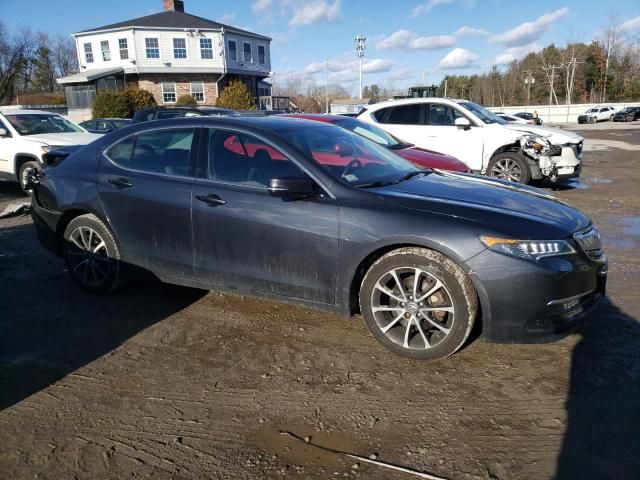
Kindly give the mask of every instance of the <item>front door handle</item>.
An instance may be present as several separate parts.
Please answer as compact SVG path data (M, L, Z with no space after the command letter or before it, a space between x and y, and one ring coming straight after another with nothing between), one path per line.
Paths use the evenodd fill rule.
M209 205L225 205L227 202L215 194L211 194L207 195L202 195L196 196L197 199Z
M108 182L120 189L124 188L128 188L134 185L125 178L116 178L114 179L109 179Z

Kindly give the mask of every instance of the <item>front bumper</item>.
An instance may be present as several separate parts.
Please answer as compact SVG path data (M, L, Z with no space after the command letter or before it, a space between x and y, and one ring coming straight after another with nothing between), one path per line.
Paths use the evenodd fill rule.
M37 190L32 197L32 203L31 214L36 230L39 241L46 249L58 256L62 256L61 246L57 232L57 227L63 213L53 211L42 207L38 199Z
M482 337L489 341L503 343L539 343L557 340L571 332L593 311L605 293L607 274L607 263L605 258L595 262L582 253L559 257L547 257L536 263L507 256L486 250L466 262L480 298L482 310Z

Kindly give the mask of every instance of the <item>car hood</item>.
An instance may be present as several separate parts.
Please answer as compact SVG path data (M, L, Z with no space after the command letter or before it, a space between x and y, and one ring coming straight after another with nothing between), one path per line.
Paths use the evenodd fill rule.
M497 232L509 233L515 236L545 239L566 237L577 231L587 228L591 223L586 215L539 189L513 183L474 175L445 172L442 171L416 177L398 184L378 188L374 190L382 200L395 205L422 211L469 219Z
M414 163L431 168L441 169L462 172L468 172L469 170L468 166L456 158L452 156L416 147L411 147L395 150L393 151L406 159Z
M557 128L533 125L515 124L504 125L511 130L528 133L547 138L549 142L555 145L561 145L570 143L575 144L582 142L584 138L578 134Z
M31 141L40 142L44 144L53 146L74 145L86 145L97 139L102 137L104 135L90 133L78 132L72 132L68 133L58 133L42 134L23 136L23 138Z

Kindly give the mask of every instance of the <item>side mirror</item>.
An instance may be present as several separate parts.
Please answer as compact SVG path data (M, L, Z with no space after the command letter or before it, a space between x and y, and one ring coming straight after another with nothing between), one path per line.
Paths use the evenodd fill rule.
M268 190L271 195L281 197L305 198L313 195L315 183L311 178L272 178L268 184Z
M471 128L471 122L465 117L462 117L455 119L455 123L454 121L455 126L462 129L467 130Z
M0 137L9 137L11 136L9 132L4 128L0 128Z

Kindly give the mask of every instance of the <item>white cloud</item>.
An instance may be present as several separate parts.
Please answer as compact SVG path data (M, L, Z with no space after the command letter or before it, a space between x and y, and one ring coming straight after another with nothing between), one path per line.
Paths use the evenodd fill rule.
M381 40L376 44L376 48L380 50L405 49L424 50L435 50L445 48L452 46L456 43L456 37L448 35L418 37L416 33L402 29Z
M619 26L620 31L626 31L639 30L640 28L640 16L636 17L626 21Z
M217 20L221 23L225 24L229 24L233 23L236 17L236 12L231 12L233 13L225 13Z
M359 77L359 61L351 51L339 57L329 59L328 65L329 69L329 81L341 83L356 81ZM379 58L373 58L369 59L365 58L363 62L363 73L368 74L378 74L392 71L395 64L394 60ZM291 75L304 76L312 76L318 74L324 75L326 68L326 62L314 62L305 66L302 70L289 72Z
M489 66L495 66L508 65L514 61L519 60L531 53L539 52L543 48L535 42L532 43L518 47L512 47L507 49L503 52L495 57L489 62Z
M471 52L465 49L459 48L455 48L448 53L439 63L438 68L443 70L452 69L460 69L469 67L479 58L477 54Z
M531 22L525 22L518 26L492 38L493 42L502 44L508 47L515 47L528 44L538 39L549 29L552 24L569 13L569 9L565 7L552 12L544 14L537 19Z
M380 41L376 44L376 48L380 50L388 50L393 49L404 48L415 38L415 34L412 32L407 30L401 29L389 36Z
M420 37L414 39L410 44L410 48L420 50L434 50L441 49L453 46L457 41L456 37L447 35L442 35L438 36Z
M273 0L255 0L252 5L252 11L255 13L262 13L266 11L271 8L273 4Z
M293 8L293 15L289 23L291 25L306 25L335 22L341 18L341 14L340 10L341 4L341 0L336 0L332 3L323 0L319 2L305 3L296 4ZM289 1L286 5L290 5Z
M458 37L471 36L476 36L474 35L482 36L489 35L489 32L483 29L479 28L471 27L467 26L463 26L456 31L454 35Z
M424 13L428 13L435 7L442 5L447 5L453 3L454 0L427 0L426 2L418 5L414 8L411 14L411 17L416 17Z

